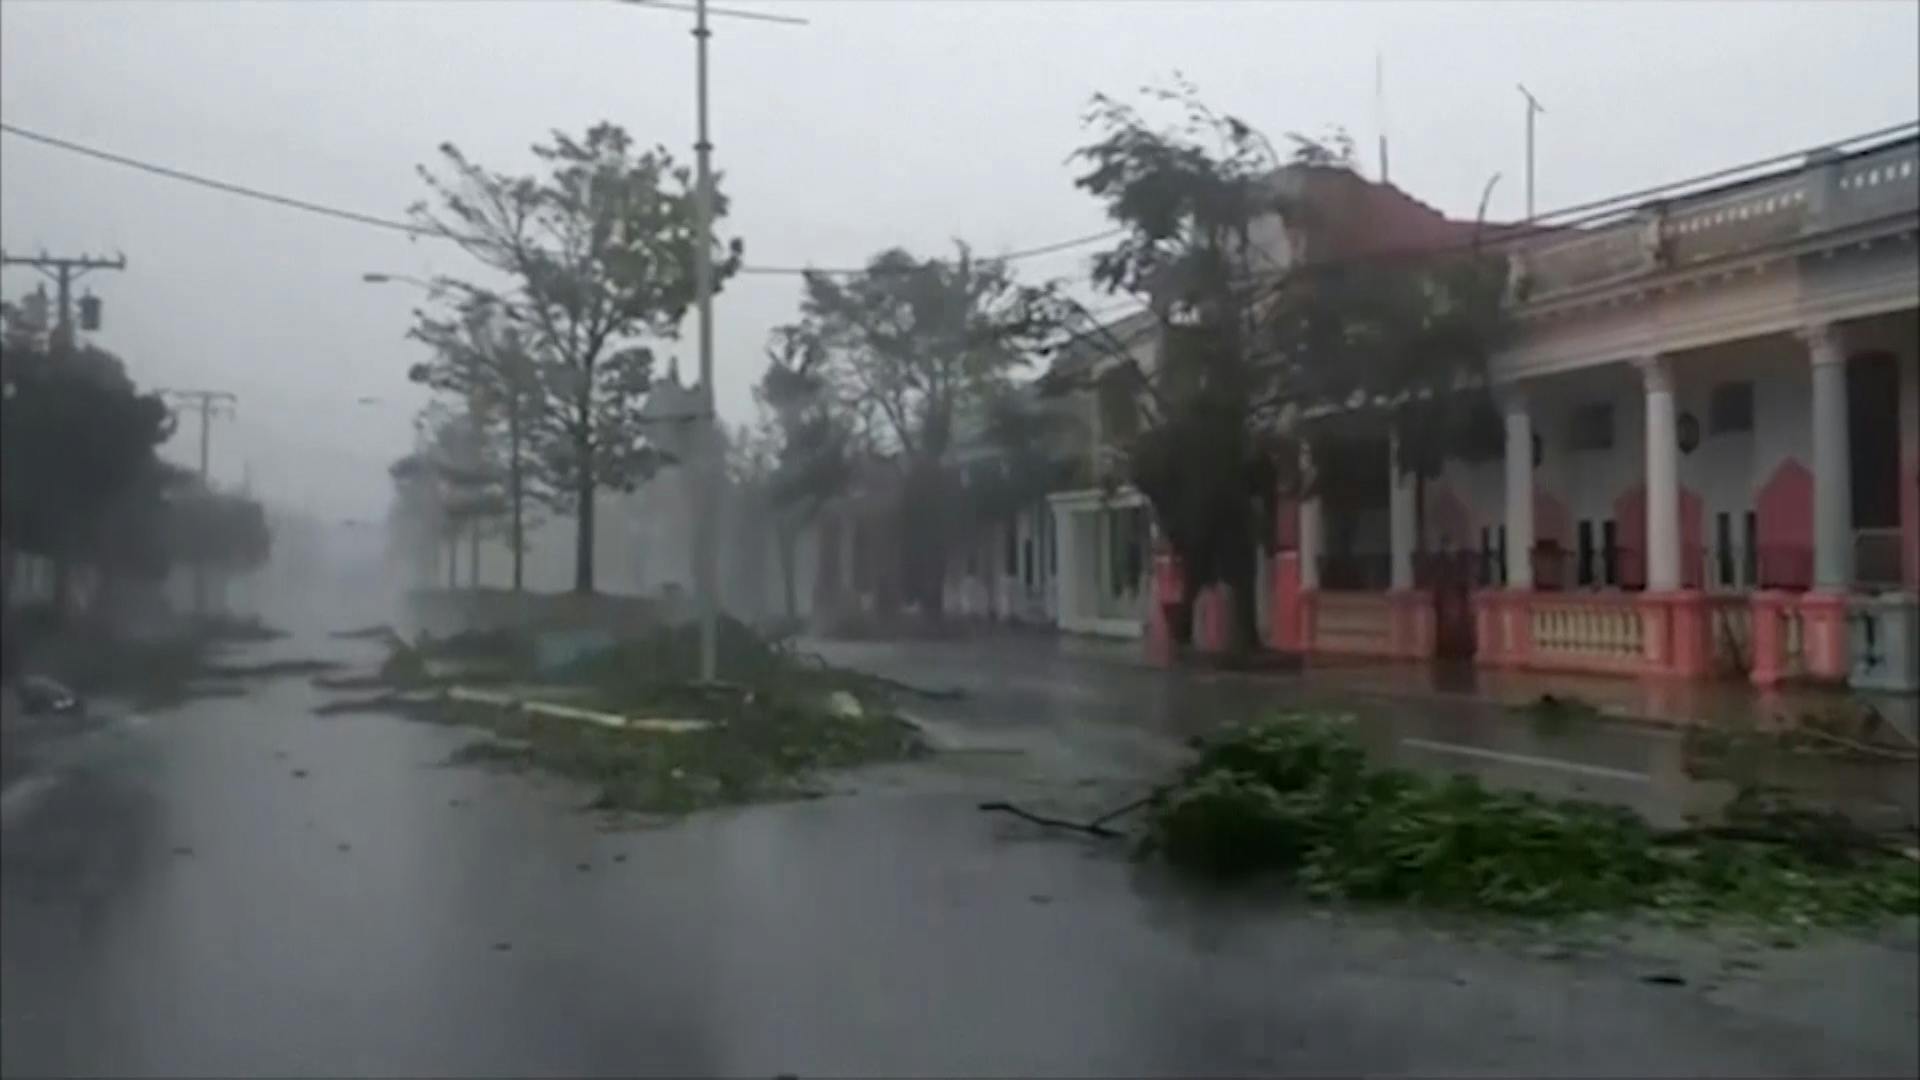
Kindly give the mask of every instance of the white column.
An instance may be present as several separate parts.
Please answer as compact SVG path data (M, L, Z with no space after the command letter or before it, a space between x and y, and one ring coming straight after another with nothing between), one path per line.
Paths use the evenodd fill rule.
M1324 545L1321 502L1316 494L1299 500L1298 549L1300 587L1304 590L1318 589L1320 580L1320 560ZM1301 476L1311 482L1313 471L1310 445L1303 439L1300 444L1300 464Z
M1389 524L1391 588L1395 590L1411 589L1414 585L1413 562L1417 513L1415 507L1416 490L1412 476L1403 470L1400 463L1400 442L1396 431L1389 436Z
M1645 511L1646 589L1650 592L1668 592L1680 589L1681 575L1676 417L1669 362L1657 355L1639 362L1643 380L1646 416L1646 443L1645 462L1646 504Z
M1505 420L1506 441L1505 460L1505 492L1506 556L1508 589L1529 591L1533 586L1533 568L1532 551L1534 543L1533 498L1533 432L1525 394L1518 387L1509 387L1501 400Z
M1851 481L1845 344L1837 328L1829 324L1817 324L1804 330L1811 366L1811 432L1814 484L1813 488L1814 586L1822 591L1844 591L1851 585L1853 574Z

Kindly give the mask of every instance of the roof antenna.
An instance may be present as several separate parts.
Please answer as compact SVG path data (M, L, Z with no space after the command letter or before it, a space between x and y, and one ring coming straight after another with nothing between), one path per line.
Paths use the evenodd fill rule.
M1389 168L1386 111L1384 89L1384 66L1382 53L1376 48L1375 79L1375 101L1380 183L1384 185L1389 183Z

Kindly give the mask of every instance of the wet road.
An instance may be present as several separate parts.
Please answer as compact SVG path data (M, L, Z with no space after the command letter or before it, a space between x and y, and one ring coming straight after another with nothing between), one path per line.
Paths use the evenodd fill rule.
M441 766L461 732L379 717L312 717L316 693L293 679L63 739L42 755L26 795L7 804L0 881L0 1069L9 1074L292 1074L1113 1075L1276 1072L1773 1073L1912 1074L1920 1065L1913 1027L1920 988L1912 936L1757 955L1760 972L1729 975L1715 954L1678 941L1654 958L1621 947L1581 959L1543 959L1512 943L1446 932L1423 920L1301 911L1273 898L1204 896L1169 886L1114 851L983 816L972 805L985 796L1089 806L1114 797L1178 755L1178 733L1273 701L1236 683L1078 667L1069 656L920 647L869 650L869 663L921 684L966 683L975 695L925 709L952 751L930 763L861 772L828 799L699 815L675 826L618 830L576 810L584 795L559 783ZM1650 965L1687 974L1683 988L1642 982ZM291 641L278 650L311 656L322 644Z

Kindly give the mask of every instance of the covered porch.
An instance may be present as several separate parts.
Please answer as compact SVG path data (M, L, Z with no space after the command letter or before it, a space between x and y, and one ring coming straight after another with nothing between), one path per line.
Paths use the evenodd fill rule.
M1303 502L1290 531L1284 518L1276 567L1277 639L1311 653L1417 659L1470 656L1480 666L1559 672L1742 678L1764 686L1801 678L1893 690L1915 690L1915 595L1920 589L1920 322L1907 310L1506 380L1498 388L1504 446L1491 460L1452 460L1428 484L1417 514L1414 483L1391 465L1391 435L1372 449L1379 476L1367 491L1343 479L1340 495Z

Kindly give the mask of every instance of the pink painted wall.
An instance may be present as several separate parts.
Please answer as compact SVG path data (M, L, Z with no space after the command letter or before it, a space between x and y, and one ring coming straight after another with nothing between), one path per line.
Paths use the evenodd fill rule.
M1646 571L1646 487L1640 483L1615 499L1614 510L1623 562L1622 580L1644 579ZM1680 491L1681 580L1683 588L1701 588L1703 581L1704 562L1702 501L1697 493L1682 484Z
M1779 463L1755 497L1756 527L1761 579L1767 586L1802 589L1811 584L1813 537L1813 475L1797 459L1789 458Z

